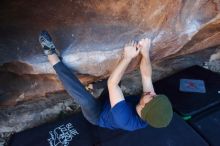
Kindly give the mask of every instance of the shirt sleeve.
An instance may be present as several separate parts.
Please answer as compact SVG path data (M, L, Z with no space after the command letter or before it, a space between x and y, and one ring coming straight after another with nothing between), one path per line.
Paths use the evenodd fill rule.
M127 131L132 131L137 129L146 127L146 123L140 119L135 110L124 100L116 104L111 110L112 115L115 123L120 129L129 130Z

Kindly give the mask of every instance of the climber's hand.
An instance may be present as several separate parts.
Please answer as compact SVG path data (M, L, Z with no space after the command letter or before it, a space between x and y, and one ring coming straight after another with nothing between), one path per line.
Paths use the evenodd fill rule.
M140 48L140 49L142 56L146 57L144 56L149 55L149 51L151 46L151 39L147 38L143 39L141 39L138 44L137 47Z
M140 48L137 47L137 42L133 41L128 42L130 43L125 44L124 51L124 58L127 59L132 59L136 57L139 53L140 52Z

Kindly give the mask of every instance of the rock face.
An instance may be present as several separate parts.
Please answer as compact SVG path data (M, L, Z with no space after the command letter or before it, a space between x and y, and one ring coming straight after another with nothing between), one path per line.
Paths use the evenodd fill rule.
M45 95L45 93L58 91L63 89L46 57L42 53L38 40L38 34L43 29L47 29L53 36L56 46L61 52L66 65L77 72L82 82L86 83L107 77L117 64L122 56L122 49L124 44L131 39L139 40L142 38L148 37L152 39L151 56L154 64L162 62L169 58L196 52L211 47L216 46L220 44L220 1L216 0L137 0L105 0L101 1L97 0L62 0L58 1L50 0L39 1L35 0L10 0L2 0L0 3L0 65L0 105L3 106L15 105L31 99ZM128 67L128 72L133 70L137 67L140 56Z
M4 107L0 106L0 145L1 143L1 137L7 140L11 133L17 132L34 127L46 122L56 119L62 115L62 118L65 114L74 113L79 110L79 107L71 98L66 92L58 92L54 93L48 94L42 98L35 98L35 100L32 99L26 102L18 102L16 106ZM173 58L168 59L160 63L153 65L153 80L157 80L162 77L164 77L183 68L191 66L195 64L202 66L206 62L204 66L220 73L220 59L218 62L217 60L209 62L209 57L215 52L216 48L210 48L191 54ZM141 79L139 71L135 70L134 72L129 73L123 77L121 84L122 91L126 95L130 95L139 94L142 90ZM101 93L102 89L99 89L100 85L98 87L96 82L95 84L96 86L92 93L97 97ZM218 53L213 55L216 56Z

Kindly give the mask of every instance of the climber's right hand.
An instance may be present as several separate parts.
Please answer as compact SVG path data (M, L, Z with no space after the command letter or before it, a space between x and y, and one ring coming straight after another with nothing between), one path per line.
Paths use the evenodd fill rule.
M128 42L130 43L125 44L124 51L124 58L126 59L130 59L130 60L134 58L139 54L140 50L141 49L137 47L137 42L133 41Z

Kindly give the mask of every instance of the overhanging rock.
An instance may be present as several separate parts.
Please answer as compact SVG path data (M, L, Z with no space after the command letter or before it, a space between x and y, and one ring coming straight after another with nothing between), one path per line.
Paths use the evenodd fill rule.
M26 0L12 1L2 0L0 6L0 56L1 72L0 79L1 83L0 87L1 101L10 104L12 102L6 102L10 97L12 101L21 101L36 96L42 96L47 92L53 92L63 89L54 74L53 68L48 62L46 56L44 56L38 42L38 34L43 29L47 29L53 36L56 46L61 51L65 64L83 76L81 80L85 83L107 77L117 64L121 58L123 45L128 41L132 39L140 40L142 38L148 37L152 39L151 56L154 62L161 62L170 57L188 54L220 44L220 1L201 0L138 0L134 1L126 0L121 0L115 1L105 0L101 1L97 0L78 0L56 1L50 0L40 1L34 0L30 1ZM127 70L131 71L136 68L140 58L140 55ZM44 80L39 78L43 74L46 76ZM29 84L20 84L25 81Z

